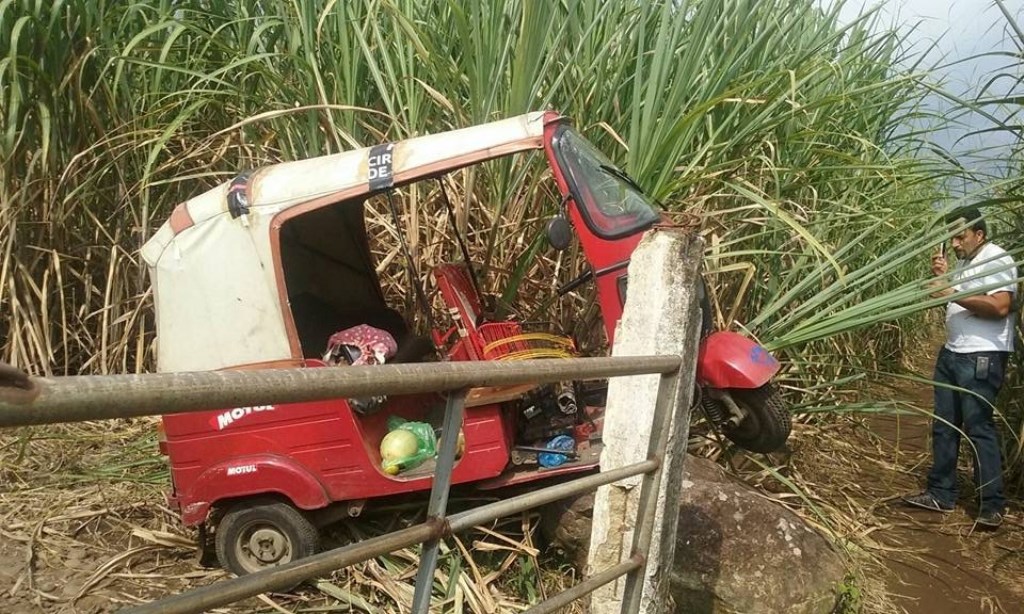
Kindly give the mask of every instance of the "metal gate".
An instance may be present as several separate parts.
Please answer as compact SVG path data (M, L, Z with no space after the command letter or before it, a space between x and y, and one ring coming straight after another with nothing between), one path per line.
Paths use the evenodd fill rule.
M529 614L552 612L621 577L626 576L621 612L640 612L643 580L654 528L655 509L671 425L689 410L680 400L689 396L681 387L693 385L678 355L506 362L476 362L391 365L337 369L294 369L46 378L34 378L0 364L0 428L178 413L269 403L284 403L387 394L447 392L447 403L426 522L246 576L232 579L122 611L137 614L196 614L269 591L286 590L299 582L415 544L423 544L412 607L413 614L428 613L440 539L493 520L642 474L639 505L631 552L621 563L599 571L577 585L528 609ZM548 383L647 374L661 374L646 459L631 465L594 474L448 516L447 505L466 391L473 387ZM631 409L610 407L608 411Z

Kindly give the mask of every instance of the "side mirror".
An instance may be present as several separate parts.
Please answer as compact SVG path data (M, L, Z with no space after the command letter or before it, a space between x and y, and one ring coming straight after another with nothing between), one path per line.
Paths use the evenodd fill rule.
M571 242L572 237L572 233L570 225L566 218L561 215L557 215L548 222L546 229L546 235L551 247L558 251L562 251L568 248Z

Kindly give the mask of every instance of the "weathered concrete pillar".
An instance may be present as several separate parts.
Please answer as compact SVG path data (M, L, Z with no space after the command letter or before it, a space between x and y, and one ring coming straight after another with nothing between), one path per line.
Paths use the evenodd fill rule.
M654 531L647 557L647 566L642 587L640 612L647 614L665 611L674 551L678 506L698 351L700 310L697 300L697 286L704 244L697 236L675 229L656 229L647 234L634 252L629 269L628 293L624 314L616 330L613 356L672 354L681 355L683 362L654 517ZM660 377L655 374L610 379L603 432L602 470L610 470L647 459ZM638 477L599 489L596 494L588 562L591 574L630 558L637 526L642 476ZM626 581L625 577L594 592L590 604L592 614L620 613Z

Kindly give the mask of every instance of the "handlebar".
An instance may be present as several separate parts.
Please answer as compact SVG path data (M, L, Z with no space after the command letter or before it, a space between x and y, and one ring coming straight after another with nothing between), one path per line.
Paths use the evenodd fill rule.
M557 291L558 296L563 296L582 285L591 281L594 277L594 272L592 269L588 269L572 280L559 287Z

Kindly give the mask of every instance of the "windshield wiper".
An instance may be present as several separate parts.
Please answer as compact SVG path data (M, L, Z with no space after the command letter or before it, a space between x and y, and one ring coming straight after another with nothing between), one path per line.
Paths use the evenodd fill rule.
M643 189L630 175L618 168L607 164L600 164L599 168L609 174L627 183L631 187L641 194L645 194Z
M647 197L654 202L657 206L663 210L668 210L661 201L649 196L637 182L626 172L616 167L605 164L600 164L599 168L605 172L625 182L640 194Z

